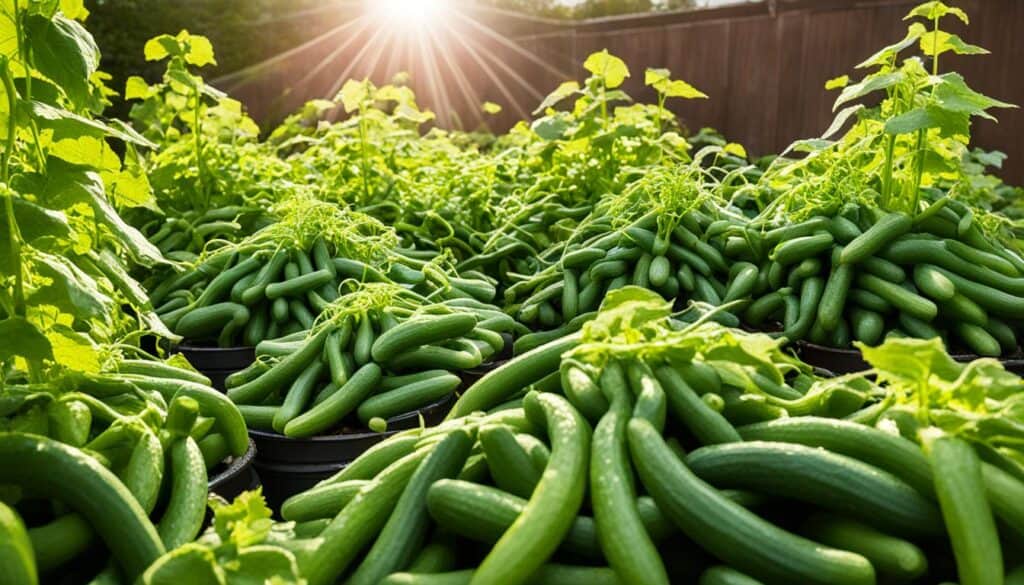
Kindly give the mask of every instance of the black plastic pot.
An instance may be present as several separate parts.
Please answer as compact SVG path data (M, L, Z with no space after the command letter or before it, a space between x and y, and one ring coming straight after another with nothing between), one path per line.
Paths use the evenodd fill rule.
M797 342L796 347L799 357L807 364L826 369L841 375L871 369L864 360L859 349L847 349L833 348L807 342ZM1024 375L1024 357L1014 356L1000 359L1006 370L1019 375ZM969 362L981 357L974 354L958 353L952 353L950 357L959 362Z
M427 426L435 425L442 421L449 411L454 401L454 395L450 395L415 412L404 414L388 419L388 431L383 433L360 430L341 434L300 439L289 438L277 433L255 430L248 431L256 444L257 455L254 465L263 486L263 493L273 510L278 511L282 502L292 495L308 490L320 481L338 472L372 446L401 430L418 427L420 414Z
M249 448L241 457L228 460L225 466L209 479L209 491L230 501L245 491L255 489L261 485L260 479L253 465L256 454L255 443L251 438Z
M190 345L186 343L182 343L173 350L185 356L198 371L210 378L214 388L225 392L225 381L228 376L249 366L255 361L255 349L251 347L241 347L225 348Z

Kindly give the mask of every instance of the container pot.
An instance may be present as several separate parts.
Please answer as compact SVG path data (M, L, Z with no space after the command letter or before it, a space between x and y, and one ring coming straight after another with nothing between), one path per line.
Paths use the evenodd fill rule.
M255 489L261 485L260 479L254 467L256 449L254 441L250 439L249 448L241 457L229 459L225 464L221 465L219 470L209 478L209 491L230 502L244 491Z
M381 433L360 429L340 434L302 438L289 438L277 433L250 429L249 434L255 442L257 453L254 465L263 486L263 493L272 509L276 511L288 497L307 490L320 481L335 474L371 447L399 431L419 427L421 414L427 426L435 425L442 421L449 411L456 397L452 394L419 410L388 419L388 431Z
M213 387L221 391L226 391L225 381L228 376L249 366L255 361L255 347L240 347L224 348L194 345L183 343L174 348L174 352L183 354L195 368L210 379Z

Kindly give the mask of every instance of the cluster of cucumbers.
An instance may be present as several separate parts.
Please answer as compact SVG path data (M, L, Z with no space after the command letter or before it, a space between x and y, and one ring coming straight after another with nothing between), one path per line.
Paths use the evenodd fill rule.
M308 249L259 240L218 250L185 271L163 281L151 291L151 301L167 327L190 343L216 343L219 347L254 346L262 341L295 334L310 329L318 316L339 297L339 288L344 281L396 283L424 296L460 297L488 301L495 295L494 286L485 279L450 277L432 266L428 260L396 252L389 262L367 262L340 256L325 239L317 239Z
M766 369L692 356L645 353L635 346L594 359L579 351L579 336L530 351L479 381L462 397L454 415L437 427L404 431L377 445L334 476L284 502L281 513L317 541L316 551L299 564L312 585L334 583L404 585L469 584L640 584L699 583L703 585L863 585L957 581L963 585L998 585L1020 577L1023 570L1002 554L1024 527L1024 478L1002 466L982 461L970 443L937 430L905 436L889 430L882 389L863 376L826 380L779 352L778 371L792 372L784 381L760 379ZM860 399L839 398L815 409L782 410L757 422L726 407L728 389L754 396L775 395L781 387L805 396L843 386ZM507 403L552 373L561 383ZM698 329L694 335L710 337L714 331ZM739 387L738 367L749 382Z
M256 344L257 359L251 366L228 377L227 394L240 408L251 427L275 431L290 437L306 437L336 430L354 414L360 426L383 431L388 419L420 409L450 396L461 384L460 373L476 368L505 349L505 335L518 327L514 319L490 306L472 299L453 299L437 303L425 303L410 294L389 304L345 313L319 322L309 330ZM341 308L357 302L342 296L335 304Z
M247 428L239 410L202 375L177 363L147 359L118 359L100 374L75 373L45 384L7 385L0 418L0 484L19 488L5 493L0 509L0 533L10 531L14 540L20 523L26 545L22 567L26 571L53 580L73 570L101 540L113 556L104 573L133 580L164 552L195 540L203 525L208 497L208 472L232 456L242 456L249 448Z

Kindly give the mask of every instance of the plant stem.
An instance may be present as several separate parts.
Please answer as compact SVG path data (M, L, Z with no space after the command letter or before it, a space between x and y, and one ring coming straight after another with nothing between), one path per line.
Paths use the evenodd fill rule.
M896 138L895 134L889 134L887 138L886 149L886 160L883 178L883 196L882 198L883 204L888 210L891 200L893 164L894 147Z
M16 127L16 111L17 99L8 60L4 58L0 63L0 70L9 106L8 129L3 156L0 162L0 178L5 189L4 195L4 206L7 223L8 241L13 265L12 269L15 279L13 295L14 299L14 316L24 316L26 312L23 276L21 261L21 240L19 228L16 220L13 201L13 195L9 190L8 184L10 177L10 158L15 145Z
M194 97L195 103L193 128L194 140L194 146L197 168L197 172L200 194L203 200L203 210L208 209L210 204L209 195L204 178L204 165L202 157L201 95L198 84L194 88Z

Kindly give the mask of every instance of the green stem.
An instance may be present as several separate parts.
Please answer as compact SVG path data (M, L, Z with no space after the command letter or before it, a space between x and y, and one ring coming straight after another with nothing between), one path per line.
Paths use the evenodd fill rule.
M360 162L364 195L364 205L369 205L371 199L370 195L369 176L369 170L367 150L367 144L368 140L365 125L365 112L360 107L360 117L358 126L360 139L361 162Z
M894 134L889 134L887 138L886 149L886 159L883 178L883 205L888 209L891 201L893 164L894 148L896 137Z
M204 163L202 157L202 146L201 105L201 96L198 85L194 89L194 96L195 102L193 132L194 136L194 146L197 168L197 175L199 186L199 191L202 198L204 210L209 209L210 202L209 196L204 177Z
M924 160L924 146L926 135L926 129L923 128L917 131L915 162L915 172L913 206L910 211L911 216L914 217L919 213L920 195L920 187L923 174Z
M15 145L16 129L16 113L17 98L8 60L4 58L0 63L0 70L9 106L8 129L3 157L0 163L0 175L5 189L4 196L4 206L7 223L8 241L13 264L12 268L15 278L13 295L14 299L14 316L24 316L26 312L21 254L21 240L19 227L16 221L12 194L7 186L10 178L10 158Z

